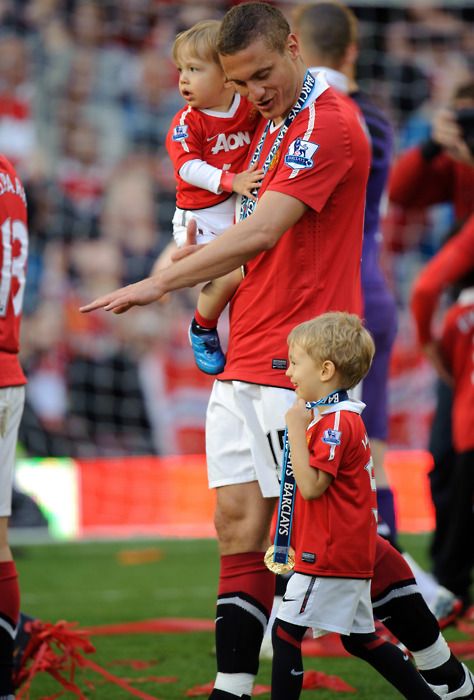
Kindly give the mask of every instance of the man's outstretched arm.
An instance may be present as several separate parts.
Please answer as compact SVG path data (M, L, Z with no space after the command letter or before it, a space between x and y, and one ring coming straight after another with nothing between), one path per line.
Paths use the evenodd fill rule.
M181 259L150 277L102 296L81 308L81 312L89 312L100 308L117 313L122 313L134 306L147 305L157 300L170 291L192 286L221 276L237 268L263 251L271 249L277 242L283 233L299 220L307 208L305 204L293 197L277 192L267 191L263 196L255 211L250 217L226 230L217 240L205 246L198 246L195 253Z

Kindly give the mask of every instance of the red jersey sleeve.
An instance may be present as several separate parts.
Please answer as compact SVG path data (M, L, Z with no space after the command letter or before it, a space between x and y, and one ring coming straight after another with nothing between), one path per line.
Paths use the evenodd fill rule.
M341 412L338 411L321 417L312 427L310 432L308 444L310 455L310 466L317 469L320 469L336 477L344 452L344 440L348 438L348 433L346 430L344 437L340 426Z
M430 160L424 158L420 147L414 147L402 154L392 168L388 187L389 197L392 202L406 208L423 208L435 204L454 200L455 194L452 188L456 181L454 170L455 166L454 162L446 153L441 153Z
M177 173L178 173L183 164L190 160L197 159L204 160L203 155L203 135L198 113L189 106L179 112L174 118L171 124L166 141L166 147L174 168Z
M339 183L344 178L358 156L360 150L369 152L368 141L354 105L348 105L344 99L328 90L323 96L303 110L295 120L290 136L286 136L281 147L281 154L276 172L267 189L280 192L295 197L317 212L321 211Z
M474 257L474 215L472 215L458 234L447 243L443 247L424 268L416 281L412 292L411 305L419 340L422 345L427 343L432 339L431 328L431 321L441 293L445 287L459 279L472 268Z

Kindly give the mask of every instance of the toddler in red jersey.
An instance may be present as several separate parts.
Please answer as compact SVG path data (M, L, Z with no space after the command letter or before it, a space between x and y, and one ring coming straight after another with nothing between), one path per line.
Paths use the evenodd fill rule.
M369 370L375 350L372 338L357 315L333 311L296 326L289 335L289 366L286 373L295 388L297 399L286 415L291 460L296 486L292 541L295 551L295 565L273 627L272 700L293 700L300 696L303 678L301 643L307 628L312 628L315 636L335 632L364 644L375 633L370 593L370 581L373 575L377 529L376 488L369 442L361 415L365 404L349 398L347 391L360 382ZM307 409L307 402L318 402L312 410Z
M179 71L179 89L187 105L174 116L166 140L166 146L174 167L176 179L176 210L173 219L173 233L175 244L179 247L185 245L187 225L191 219L196 220L196 243L203 244L212 241L234 222L235 192L255 199L252 193L258 187L264 171L255 169L243 170L249 145L258 120L258 113L245 98L241 97L226 80L217 52L217 44L220 22L214 19L200 22L177 36L173 48L173 59ZM241 274L239 270L204 285L198 300L197 310L190 329L190 337L198 367L209 374L217 374L224 368L225 358L221 350L216 329L218 318L240 282ZM168 259L170 250L167 257L160 259L160 265Z

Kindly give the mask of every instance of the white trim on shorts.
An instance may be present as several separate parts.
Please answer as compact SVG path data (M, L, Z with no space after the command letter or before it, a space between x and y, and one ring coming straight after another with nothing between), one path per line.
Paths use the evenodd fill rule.
M298 573L294 573L290 578L276 617L298 626L313 628L313 637L318 637L330 632L334 632L345 635L355 633L366 634L375 630L370 592L370 580L329 577L317 577Z
M22 385L10 387L0 388L0 517L9 517L11 513L11 507L13 480L18 431L22 415L26 388Z
M279 480L281 475L283 434L285 427L285 414L295 400L294 390L260 385L237 381L224 381L216 380L209 401L206 419L206 446L209 486L211 488L258 481L263 497L278 497L280 492Z

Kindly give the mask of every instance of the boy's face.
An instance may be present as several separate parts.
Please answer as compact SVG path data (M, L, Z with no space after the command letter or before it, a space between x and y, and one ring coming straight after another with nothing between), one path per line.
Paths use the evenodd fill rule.
M179 89L182 96L190 106L199 109L212 109L226 111L230 108L229 98L233 93L232 89L226 86L225 76L220 66L210 60L204 60L183 52L177 65L179 76Z
M292 344L289 349L289 364L286 374L289 378L295 389L297 396L307 401L315 401L327 395L327 382L324 380L325 376L324 363L313 360L302 347L297 344Z

